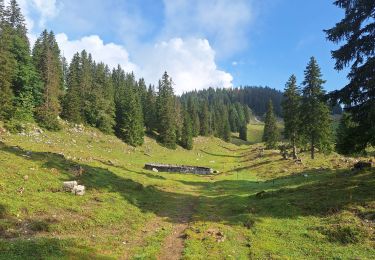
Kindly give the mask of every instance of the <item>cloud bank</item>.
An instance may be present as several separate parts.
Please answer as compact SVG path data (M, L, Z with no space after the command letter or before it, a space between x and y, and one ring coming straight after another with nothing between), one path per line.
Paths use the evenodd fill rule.
M174 87L177 94L196 89L202 89L210 87L231 87L233 79L231 74L218 68L216 61L218 57L225 57L237 52L246 46L246 28L252 19L251 0L207 0L203 1L197 0L163 0L164 6L164 23L158 34L145 43L138 39L136 28L126 32L134 35L131 51L124 45L111 42L104 42L99 35L90 35L71 40L66 32L58 33L56 37L63 54L69 61L74 54L84 49L91 53L94 60L105 63L114 68L119 64L127 71L134 71L138 77L144 77L148 83L156 84L164 71L167 71L175 83ZM64 0L18 0L26 16L32 42L35 37L35 30L34 23L38 24L39 30L47 23L64 12ZM135 24L147 25L149 22L137 20ZM124 20L120 20L118 25L124 27ZM125 28L132 21L126 21ZM80 1L75 4L80 5Z

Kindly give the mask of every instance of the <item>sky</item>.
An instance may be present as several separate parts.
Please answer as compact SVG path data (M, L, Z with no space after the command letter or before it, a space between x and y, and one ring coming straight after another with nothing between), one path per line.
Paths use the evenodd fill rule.
M54 31L62 53L69 61L77 51L85 49L92 54L94 59L115 67L119 64L127 71L134 71L137 77L144 77L147 83L156 84L165 70L172 77L176 94L197 89L202 89L210 87L259 86L267 86L282 90L291 74L295 74L300 84L303 80L303 72L311 56L315 56L322 70L323 78L327 81L324 88L328 91L341 88L347 83L346 71L336 72L330 52L338 47L326 40L323 30L330 28L343 18L344 13L330 1L324 0L305 1L297 0L78 0L18 0L27 22L31 43L45 29Z

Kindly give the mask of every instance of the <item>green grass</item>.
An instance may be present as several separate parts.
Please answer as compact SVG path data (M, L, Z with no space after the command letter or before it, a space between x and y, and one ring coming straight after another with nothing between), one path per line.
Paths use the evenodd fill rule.
M162 147L148 137L143 147L135 148L128 146L113 136L106 136L91 128L77 133L67 125L62 132L25 135L2 135L0 146L0 259L156 259L162 250L164 241L173 231L174 226L181 223L181 214L192 214L187 230L183 258L188 259L373 259L375 242L374 230L375 214L375 170L366 170L355 174L348 169L351 165L334 153L328 156L319 154L314 162L302 153L303 165L281 159L277 151L266 151L265 157L257 158L263 125L249 125L249 143L242 142L225 143L215 138L197 138L192 152L178 148L175 152ZM211 167L221 173L214 176L201 176L165 173L156 173L142 169L146 162L199 165ZM86 195L79 197L62 191L62 181L75 180L87 187ZM75 176L77 166L84 168L82 176ZM194 205L190 213L187 205Z

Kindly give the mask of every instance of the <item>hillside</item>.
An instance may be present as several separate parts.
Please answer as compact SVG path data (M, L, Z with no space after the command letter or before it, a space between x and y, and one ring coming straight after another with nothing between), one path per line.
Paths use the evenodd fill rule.
M335 154L329 156L319 155L317 160L312 161L302 154L303 165L282 159L276 151L266 151L264 157L258 157L260 144L238 146L213 138L196 138L194 150L188 151L179 148L175 151L161 147L152 139L146 138L144 146L137 148L129 147L115 137L105 135L93 129L65 125L61 132L41 132L37 129L28 134L13 135L2 132L0 150L0 259L36 259L47 258L92 259L178 259L181 255L185 259L315 259L319 258L340 259L370 259L374 257L375 177L373 170L362 171L356 174L348 170L354 159L341 157ZM146 162L158 162L210 166L221 173L209 177L147 171L142 168ZM76 180L87 187L86 194L81 197L62 191L62 181ZM80 176L76 176L78 166L84 169ZM256 142L255 137L251 137L252 142Z

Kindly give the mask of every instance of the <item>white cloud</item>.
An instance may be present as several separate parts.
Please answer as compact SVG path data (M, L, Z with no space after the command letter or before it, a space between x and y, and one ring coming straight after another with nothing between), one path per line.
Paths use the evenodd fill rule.
M192 38L184 40L180 38L174 38L170 40L161 42L144 52L144 63L139 72L150 82L156 83L165 71L172 77L176 94L181 94L188 91L202 89L210 87L232 87L232 77L229 73L219 70L215 62L215 52L211 47L207 39Z
M70 61L75 53L84 50L92 54L93 59L98 62L103 62L113 68L120 64L124 70L129 72L137 70L137 66L129 61L129 55L126 49L122 46L111 43L105 44L99 36L95 35L84 37L78 40L69 40L67 34L61 33L56 35L56 39L59 45L61 51L66 58L70 63Z
M30 1L34 8L35 9L40 13L40 18L39 25L40 27L44 27L47 20L48 19L54 18L59 12L59 7L57 4L56 0L34 0Z
M215 50L218 50L218 54L224 57L229 56L242 49L247 45L247 39L246 34L249 29L251 21L254 19L254 15L252 5L253 0L207 0L203 1L199 0L164 0L166 17L165 22L165 33L166 37L170 36L174 37L178 35L209 38L213 45Z

